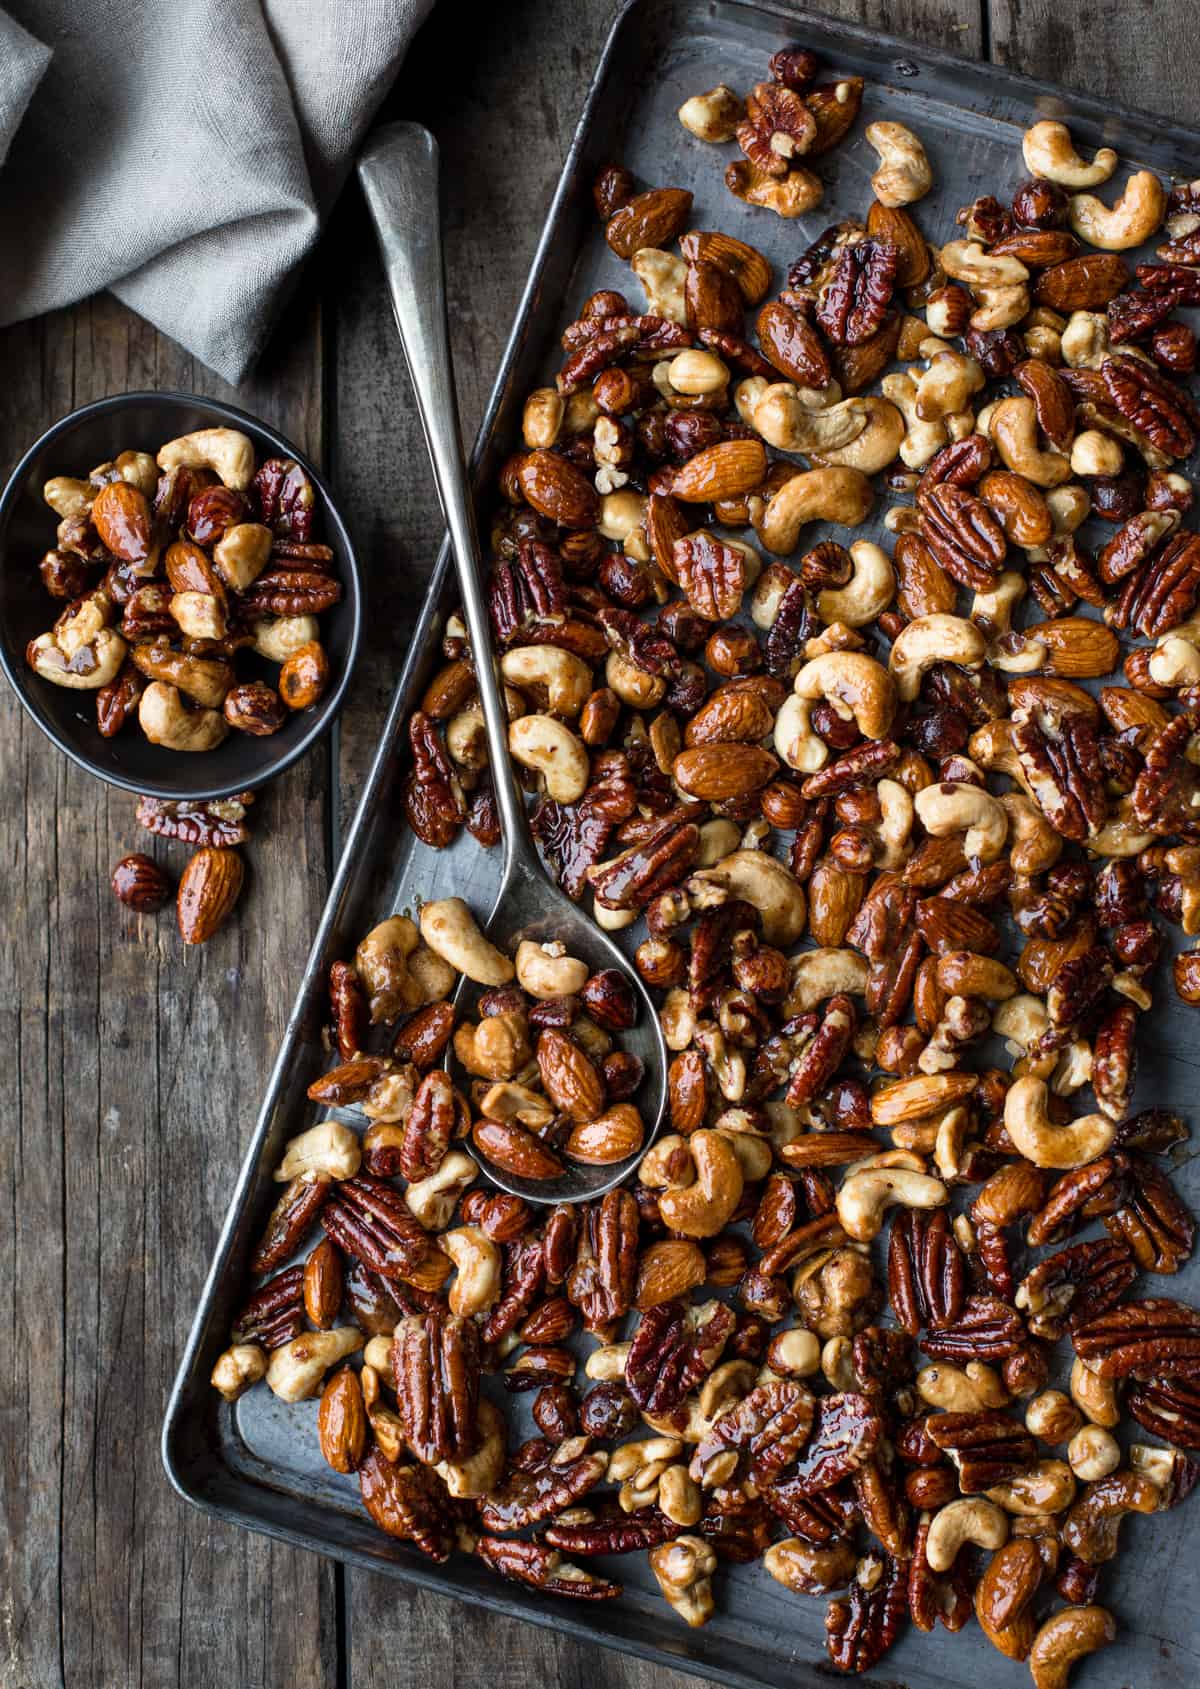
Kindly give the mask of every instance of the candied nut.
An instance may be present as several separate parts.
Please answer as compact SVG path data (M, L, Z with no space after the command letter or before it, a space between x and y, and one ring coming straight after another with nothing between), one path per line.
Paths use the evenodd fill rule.
M164 870L151 858L143 854L131 854L121 859L113 870L111 878L112 891L118 900L138 913L153 913L163 906L171 896L170 881Z
M712 143L722 143L733 139L737 128L745 114L745 106L735 93L722 83L705 93L689 97L679 109L678 115L681 125L699 139Z
M321 699L329 683L330 667L327 655L319 641L313 639L288 656L281 668L278 680L279 693L286 707L294 712L310 708Z
M273 1350L266 1371L266 1381L277 1397L286 1402L297 1402L315 1395L327 1371L340 1360L362 1348L364 1341L362 1333L352 1326L325 1331L304 1332Z
M1011 1086L1005 1098L1004 1111L1005 1128L1020 1153L1039 1167L1058 1168L1080 1167L1102 1155L1113 1145L1116 1129L1114 1123L1101 1113L1080 1117L1069 1125L1056 1125L1049 1112L1049 1093L1044 1082L1030 1075L1019 1079Z
M1092 194L1075 194L1070 199L1069 218L1074 233L1089 244L1110 251L1118 251L1141 245L1160 227L1166 204L1166 194L1157 176L1148 171L1139 171L1130 176L1119 198L1110 209Z
M1116 1637L1116 1626L1110 1612L1098 1606L1068 1607L1047 1619L1038 1631L1030 1648L1029 1661L1035 1689L1065 1689L1071 1669L1077 1660L1113 1642Z
M864 134L867 141L880 157L880 165L870 180L877 201L885 207L898 207L910 204L923 197L932 185L933 178L928 159L918 137L901 123L877 121L867 126Z
M267 736L279 730L286 718L285 706L278 693L264 683L255 681L234 686L226 696L222 708L225 721L235 729L256 736Z
M683 1535L650 1550L649 1561L662 1593L677 1614L692 1628L706 1624L714 1609L711 1578L717 1567L717 1557L711 1546L701 1536Z
M329 1466L337 1472L348 1473L356 1470L365 1452L368 1429L368 1423L359 1376L347 1365L333 1375L324 1387L318 1412L318 1438L322 1454Z
M234 1345L222 1353L215 1364L210 1379L212 1386L229 1402L235 1401L266 1374L268 1359L267 1351L256 1343L243 1343Z
M1008 1521L1001 1509L981 1495L952 1501L938 1511L931 1522L926 1542L926 1559L935 1572L947 1572L953 1565L961 1547L969 1541L982 1548L1000 1549L1008 1539Z
M420 911L420 935L430 949L458 972L479 984L490 986L505 985L515 977L514 964L500 953L484 936L463 899L455 897L426 903Z

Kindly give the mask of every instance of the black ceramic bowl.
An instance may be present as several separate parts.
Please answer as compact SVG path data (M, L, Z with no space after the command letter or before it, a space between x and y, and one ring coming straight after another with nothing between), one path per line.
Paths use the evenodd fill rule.
M73 412L52 426L24 455L0 497L0 664L29 715L57 746L83 768L122 789L163 798L199 800L224 796L262 784L299 759L331 724L340 709L359 648L363 609L361 579L352 544L321 476L291 442L237 408L189 394L144 392L106 397ZM54 545L57 518L41 497L42 486L52 475L86 476L91 468L128 449L155 453L170 439L216 424L240 429L252 440L258 460L281 455L296 459L311 477L318 505L313 537L332 547L344 597L319 617L319 635L330 660L329 690L314 708L295 714L273 735L258 738L234 730L215 751L179 754L148 742L134 721L112 738L102 737L97 728L94 691L62 689L36 675L24 660L27 642L51 627L64 606L46 593L39 576L38 561ZM249 651L238 655L239 679L261 678L274 684L279 669Z

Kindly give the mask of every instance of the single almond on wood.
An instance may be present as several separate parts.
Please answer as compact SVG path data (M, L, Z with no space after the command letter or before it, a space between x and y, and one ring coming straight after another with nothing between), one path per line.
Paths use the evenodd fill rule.
M220 847L204 847L192 857L180 880L177 896L177 921L184 944L206 943L225 921L237 903L244 879L244 862L236 850Z

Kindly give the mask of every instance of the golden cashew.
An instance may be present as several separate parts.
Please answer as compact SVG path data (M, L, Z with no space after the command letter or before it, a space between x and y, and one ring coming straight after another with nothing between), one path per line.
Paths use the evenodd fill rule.
M983 1548L997 1550L1008 1540L1009 1528L1008 1521L1001 1509L981 1496L969 1496L952 1501L940 1508L931 1521L926 1539L925 1549L928 1565L935 1572L946 1572L952 1567L961 1548L969 1542Z
M659 1015L660 1023L668 1049L676 1051L686 1049L694 1038L697 1026L697 1015L691 1004L690 993L678 987L669 989ZM694 876L700 880L704 876Z
M225 739L230 729L220 710L208 708L187 708L177 687L154 680L142 694L138 708L138 719L143 732L151 742L179 752L203 752L213 749Z
M920 200L931 189L933 178L930 163L920 140L911 130L897 122L877 121L865 127L864 137L881 159L880 166L871 177L871 185L877 200L885 207L894 208L902 207Z
M649 709L661 702L666 693L666 680L662 677L651 674L633 664L615 650L610 650L606 659L605 683L622 702L637 710Z
M716 1553L702 1536L682 1535L651 1550L648 1557L651 1568L665 1598L676 1613L691 1627L700 1627L708 1621L714 1609L711 1579L717 1565Z
M857 1557L852 1546L843 1539L832 1546L818 1547L793 1536L772 1544L763 1557L764 1570L778 1582L797 1594L826 1595L846 1586L853 1580L857 1564Z
M844 720L853 719L863 736L874 741L888 737L896 711L896 687L892 675L876 660L857 651L831 651L806 663L794 678L793 689L797 697L810 703L825 699Z
M554 387L540 387L531 392L525 400L522 415L522 435L524 444L531 450L539 449L548 450L555 445L561 432L565 413L565 400Z
M1076 482L1070 482L1048 490L1044 494L1044 499L1051 516L1053 536L1064 537L1074 533L1088 517L1091 507L1091 498L1087 488Z
M1006 1040L1009 1054L1025 1054L1049 1027L1049 1014L1042 999L1027 993L1019 993L998 1004L991 1019L993 1031Z
M266 1381L277 1397L286 1402L297 1402L315 1395L328 1369L342 1359L364 1347L364 1336L356 1327L341 1327L326 1331L307 1331L272 1351L266 1372Z
M646 311L682 325L686 325L687 317L684 292L688 266L680 257L657 248L643 248L634 254L630 266L642 285L646 298Z
M1043 1081L1029 1075L1016 1080L1005 1097L1004 1120L1006 1129L1018 1151L1038 1167L1068 1169L1082 1166L1107 1152L1115 1139L1116 1125L1101 1113L1080 1117L1068 1125L1055 1125L1048 1116L1048 1091Z
M1061 352L1064 363L1069 367L1099 369L1110 353L1109 325L1107 316L1101 313L1079 309L1071 313L1061 339Z
M786 699L776 715L773 731L773 744L776 752L785 765L798 772L813 773L824 767L829 757L829 747L811 726L811 706L793 693Z
M274 536L270 528L261 523L246 522L231 525L213 547L213 562L217 572L228 587L237 592L245 591L263 571L269 559Z
M1045 872L1057 862L1062 853L1063 841L1036 805L1022 791L1002 794L1000 801L1009 818L1010 862L1015 872L1023 876L1032 876Z
M556 941L543 944L523 939L518 946L515 963L516 978L519 985L532 996L545 999L575 995L581 990L588 976L588 965L566 953L564 947Z
M836 449L810 453L814 461L826 465L855 469L869 477L895 461L906 432L906 424L902 412L885 397L866 395L856 401L864 406L868 414L867 426L848 444Z
M514 963L499 951L483 934L467 904L461 898L453 897L424 904L420 913L420 933L428 947L461 974L479 984L490 986L506 984L515 977Z
M805 1013L837 994L865 996L870 969L865 958L856 951L846 948L822 947L801 952L790 963L791 977L788 995L785 1001L785 1013L788 1018Z
M408 1183L404 1193L406 1205L426 1230L437 1233L443 1231L450 1221L460 1198L479 1174L479 1167L472 1157L461 1151L451 1150L434 1173L421 1180Z
M917 413L924 421L936 420L965 409L971 396L982 389L985 383L984 371L973 357L952 349L944 349L936 353L917 383Z
M531 646L519 646L506 651L501 660L503 677L515 687L544 688L548 707L552 714L570 717L578 716L592 688L592 675L590 667L571 652L550 644Z
M1109 251L1120 251L1141 245L1160 227L1166 206L1166 194L1158 177L1149 171L1139 171L1130 176L1120 197L1110 209L1092 194L1076 194L1071 197L1069 210L1071 227L1077 236L1092 246Z
M1028 313L1030 305L1029 289L1023 282L994 287L976 287L975 294L978 304L970 319L970 327L980 332L986 332L1012 326L1022 321Z
M853 573L849 582L842 588L827 588L820 591L817 598L819 616L827 624L837 622L850 627L861 627L873 621L888 606L895 594L896 581L891 562L882 548L872 542L859 540L852 543L849 549L853 565Z
M687 1138L687 1148L694 1164L695 1176L688 1186L666 1189L659 1199L659 1210L667 1229L687 1237L712 1237L723 1229L740 1200L744 1184L742 1169L735 1150L727 1137L720 1133L702 1128Z
M1042 177L1065 187L1078 188L1096 186L1108 180L1117 166L1118 156L1112 148L1099 148L1090 166L1077 154L1068 127L1059 121L1042 120L1032 126L1023 136L1022 149L1026 168L1036 177Z
M724 858L737 850L741 836L736 826L724 818L717 818L711 821L701 823L699 847L695 861L698 868L707 868L715 866Z
M1137 856L1155 842L1156 835L1139 828L1133 813L1131 796L1127 795L1117 802L1114 811L1100 831L1087 840L1087 850L1096 856L1123 858Z
M982 788L963 783L944 782L925 788L916 795L914 802L918 817L927 832L935 838L963 832L963 849L968 858L985 864L995 860L1003 851L1007 836L1008 817L1000 802Z
M866 430L870 415L864 399L849 398L827 409L814 409L804 403L796 386L792 383L782 382L766 386L754 403L750 424L772 446L789 453L824 453L847 445Z
M874 495L870 483L860 468L830 467L811 470L791 477L760 510L752 507L755 529L762 544L776 556L789 556L795 551L801 530L806 524L822 520L851 528L863 522L871 509Z
M268 1358L266 1351L256 1343L235 1344L221 1354L210 1376L210 1382L228 1403L236 1401L242 1394L265 1376Z
M507 1437L504 1417L488 1398L481 1396L478 1403L477 1418L480 1440L473 1454L459 1461L443 1460L435 1468L452 1497L464 1499L477 1499L489 1493L499 1482L505 1468Z
M899 458L909 470L922 470L948 441L949 437L945 423L939 419L924 421L918 409L918 385L908 373L894 372L884 377L881 383L882 394L900 409L906 424L906 433L899 449Z
M211 593L186 591L173 594L169 601L169 612L182 635L189 640L218 640L224 637L227 629L227 619L223 604Z
M876 839L875 866L885 870L894 870L902 866L912 853L911 837L915 812L914 800L905 786L884 777L877 782L876 793L880 806L881 818L874 830Z
M1035 1689L1066 1689L1071 1668L1080 1659L1097 1651L1116 1640L1116 1625L1111 1613L1095 1605L1066 1608L1047 1619L1036 1633L1029 1657L1029 1665Z
M936 664L946 662L963 667L978 668L986 657L987 643L978 626L967 619L939 612L910 620L893 643L888 665L895 678L900 700L908 703L918 698L925 673Z
M1118 441L1097 429L1088 429L1078 434L1070 446L1070 462L1072 473L1081 476L1113 476L1120 473L1124 460L1124 455Z
M995 405L991 420L991 436L1006 467L1042 488L1052 488L1068 480L1072 474L1069 458L1055 450L1043 451L1038 445L1037 417L1033 400L1025 395L1003 398Z
M126 641L112 628L100 626L86 643L77 643L72 651L65 648L61 630L51 630L35 638L27 647L27 660L41 678L65 689L95 690L110 683L119 670L127 652Z
M1027 584L1024 576L1014 570L1005 570L994 582L990 589L973 593L971 620L985 628L992 641L1011 631L1014 610L1026 594ZM990 648L987 659L994 662L996 657Z
M980 242L971 240L955 240L942 247L940 253L941 264L947 275L972 287L997 288L1026 282L1030 274L1023 263L1009 256L996 257L987 252Z
M306 615L288 617L284 616L253 623L254 642L253 649L267 660L282 663L305 645L318 639L320 630L315 617Z
M590 761L585 746L569 728L549 715L533 713L511 723L509 729L509 749L518 762L542 774L547 795L553 801L569 805L579 799L586 788L590 771Z
M454 1264L458 1271L448 1293L449 1308L453 1314L470 1317L492 1307L499 1297L501 1282L501 1254L498 1248L477 1225L465 1225L443 1233L438 1239L438 1245Z
M697 138L710 143L724 143L733 139L737 126L745 115L745 104L727 85L719 84L709 91L689 98L679 107L677 115L682 126Z
M277 1182L288 1182L301 1176L323 1174L337 1180L354 1177L361 1162L361 1148L359 1139L349 1127L332 1118L318 1123L292 1139L286 1147L284 1155L273 1176Z
M585 1374L591 1381L610 1382L624 1378L626 1360L631 1346L629 1342L602 1345L590 1353L585 1362Z
M67 476L54 476L43 484L42 495L45 503L63 520L87 515L90 511L98 489L89 481Z
M867 1242L877 1236L882 1226L884 1210L893 1205L925 1209L939 1206L948 1200L948 1189L940 1179L903 1167L879 1167L852 1174L838 1190L836 1202L838 1216L847 1234L856 1241Z
M963 1370L949 1363L939 1363L920 1368L916 1380L918 1396L928 1405L941 1411L956 1412L973 1412L1005 1406L1010 1398L999 1375L983 1362L970 1361Z
M178 467L207 468L213 470L224 485L236 491L244 491L249 487L254 474L255 462L253 445L247 436L239 431L223 427L214 427L197 431L168 442L159 450L156 460L160 469L168 471Z
M807 910L804 890L784 864L760 851L737 850L715 865L692 876L695 881L725 889L731 898L743 899L754 906L761 914L763 941L773 947L786 949L799 937L804 927Z

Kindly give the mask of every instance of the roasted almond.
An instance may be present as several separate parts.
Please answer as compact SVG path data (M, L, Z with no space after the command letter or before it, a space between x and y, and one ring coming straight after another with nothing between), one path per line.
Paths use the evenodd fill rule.
M994 470L985 475L976 487L978 497L996 515L1010 543L1023 547L1043 546L1052 536L1053 522L1049 508L1041 491L1024 477L1007 470Z
M244 877L244 862L235 849L222 847L205 847L195 853L184 870L177 891L177 918L179 930L185 944L201 944L211 938L231 913L238 900Z
M692 797L709 801L719 801L744 797L764 786L779 769L778 759L770 752L758 746L725 743L698 746L680 753L673 764L673 776L677 784Z
M1125 287L1129 279L1129 269L1116 253L1087 253L1045 269L1035 282L1034 295L1036 303L1064 313L1080 309L1101 309Z
M831 350L834 375L846 396L855 395L871 384L896 357L902 332L903 320L899 311L889 309L876 332L855 346L835 345Z
M688 327L694 335L706 330L721 335L740 335L743 325L743 300L736 282L725 270L705 261L689 262L684 287L685 309Z
M662 248L675 238L683 228L690 213L693 197L689 191L673 188L654 188L634 197L609 219L605 231L605 237L610 247L617 256L628 261L642 248Z
M1101 622L1083 617L1064 617L1035 624L1025 631L1046 645L1048 652L1047 673L1072 678L1096 678L1112 672L1118 665L1120 656L1119 641L1113 631Z
M563 1173L563 1165L559 1157L537 1137L516 1123L483 1119L476 1121L472 1129L472 1138L481 1155L510 1176L538 1181L553 1178Z
M126 562L140 562L148 556L151 542L151 516L148 501L140 490L124 480L117 480L106 485L97 493L91 509L91 520L105 547L115 557Z
M754 743L763 739L772 731L774 712L759 693L748 688L725 686L715 690L688 723L684 735L687 748L724 742Z
M688 503L710 502L752 491L762 483L767 471L767 457L763 442L756 440L737 439L718 443L699 452L678 470L671 487L674 497ZM531 503L536 503L527 492Z
M476 686L472 665L466 658L460 658L441 667L425 691L419 708L435 720L446 720L460 711L475 692Z
M555 1106L578 1124L596 1119L604 1108L605 1094L604 1082L599 1070L579 1044L567 1034L555 1029L546 1029L538 1038L536 1056L543 1087Z
M164 560L167 577L174 593L194 592L218 597L224 601L225 589L208 556L199 546L185 538L173 543L167 550Z
M839 143L855 122L861 106L864 88L864 78L857 76L848 76L835 83L823 84L809 90L801 97L816 121L817 135L809 150L809 157L816 157L830 150Z
M989 257L1011 256L1030 268L1036 269L1065 264L1078 253L1078 242L1067 229L1028 229L1022 228L1014 230L989 248Z
M704 1253L696 1243L686 1239L666 1239L646 1247L639 1258L634 1300L634 1306L641 1311L674 1298L687 1296L689 1291L702 1284L706 1277L706 1263Z
M868 210L867 231L869 235L887 242L896 248L899 254L895 278L896 287L905 289L919 286L929 275L932 263L929 246L910 214L901 207L887 207L875 199Z
M577 1124L570 1133L564 1150L571 1159L590 1165L609 1165L626 1159L640 1151L646 1131L640 1113L632 1103L624 1102L614 1105L594 1118Z
M755 306L765 297L771 282L771 269L768 260L757 249L733 237L718 231L690 230L680 238L679 245L684 257L690 262L705 262L716 266L726 272L737 284L747 306Z
M897 600L900 610L910 621L935 613L954 613L958 595L956 585L937 562L921 537L914 533L902 533L897 538L894 550L893 564L897 580Z
M1159 702L1131 688L1110 686L1100 689L1099 701L1105 717L1115 732L1120 733L1130 727L1157 731L1167 725L1170 718Z
M808 883L808 929L818 946L836 948L841 947L846 932L861 906L866 889L867 875L847 873L830 857L823 857L816 864Z
M828 353L816 329L798 312L778 300L763 306L757 317L756 329L763 354L782 375L804 388L824 388L830 380L831 370Z
M674 547L677 541L685 538L692 530L692 524L676 500L669 494L651 493L647 498L645 520L646 537L655 562L672 583L678 584L674 560Z
M915 918L918 931L934 955L957 951L977 952L987 956L999 948L999 934L992 922L979 910L950 898L934 896L917 903Z
M314 1325L321 1329L331 1329L341 1308L343 1289L343 1275L342 1258L338 1247L326 1236L314 1247L305 1264L303 1283L303 1296L306 1313Z
M927 1116L961 1101L973 1092L978 1081L976 1075L967 1073L942 1073L931 1075L918 1075L883 1085L871 1098L871 1119L876 1126L890 1126Z
M333 1470L343 1474L353 1472L363 1457L367 1439L367 1416L358 1374L348 1366L337 1370L324 1386L318 1411L318 1438L322 1455Z
M1010 678L1008 688L1010 711L1022 710L1049 709L1059 714L1084 714L1098 726L1100 713L1096 700L1082 688L1065 679L1040 675L1017 675Z
M521 491L528 502L538 513L566 528L576 530L591 529L597 525L600 515L600 500L593 484L577 467L566 459L547 450L537 450L526 455L518 466L517 477Z

